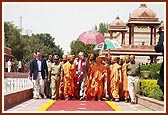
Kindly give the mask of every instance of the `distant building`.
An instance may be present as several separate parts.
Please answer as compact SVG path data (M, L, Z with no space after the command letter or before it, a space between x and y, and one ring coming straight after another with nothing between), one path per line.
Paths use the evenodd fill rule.
M156 45L158 41L159 37L159 34L156 32L158 28L161 23L156 16L156 14L144 4L140 4L139 8L135 9L132 13L130 13L128 22L126 23L125 23L117 16L109 25L109 33L105 33L104 35L106 39L111 39L115 40L121 44L122 48L119 50L117 51L124 51L129 50L131 53L132 51L136 52L137 56L136 57L137 62L142 63L159 63L163 61L163 57L161 56L155 56L154 45ZM141 56L137 53L145 51L144 52L144 53L148 51L152 53L148 56L142 54L142 56ZM112 54L115 54L114 51L112 51Z

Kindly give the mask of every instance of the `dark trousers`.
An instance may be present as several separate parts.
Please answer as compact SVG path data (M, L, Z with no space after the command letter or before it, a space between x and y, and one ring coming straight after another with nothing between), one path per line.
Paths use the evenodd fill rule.
M164 95L164 63L162 63L160 70L160 74L158 78L158 84L160 87Z
M46 98L51 98L51 94L50 81L46 80L45 85L45 95L48 97Z

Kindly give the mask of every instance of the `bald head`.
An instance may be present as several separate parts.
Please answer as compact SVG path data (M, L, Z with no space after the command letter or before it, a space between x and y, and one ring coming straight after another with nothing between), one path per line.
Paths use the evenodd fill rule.
M96 62L101 63L102 62L102 58L98 57L96 58Z
M135 55L130 55L130 59L135 59Z
M134 55L130 55L130 61L131 63L135 63L135 56Z
M113 63L117 62L118 58L114 56L111 57L111 62Z

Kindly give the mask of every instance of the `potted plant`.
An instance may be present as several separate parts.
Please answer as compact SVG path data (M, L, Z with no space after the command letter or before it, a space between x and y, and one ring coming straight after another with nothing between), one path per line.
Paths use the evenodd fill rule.
M145 79L147 79L149 76L151 72L152 71L144 70L142 71L140 71L140 75Z

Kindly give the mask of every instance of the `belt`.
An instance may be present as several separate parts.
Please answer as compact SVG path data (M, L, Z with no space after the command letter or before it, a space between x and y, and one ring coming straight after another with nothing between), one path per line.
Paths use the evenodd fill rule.
M50 74L54 76L57 74Z
M52 73L50 74L54 76L57 75L58 76L60 74L52 74Z

